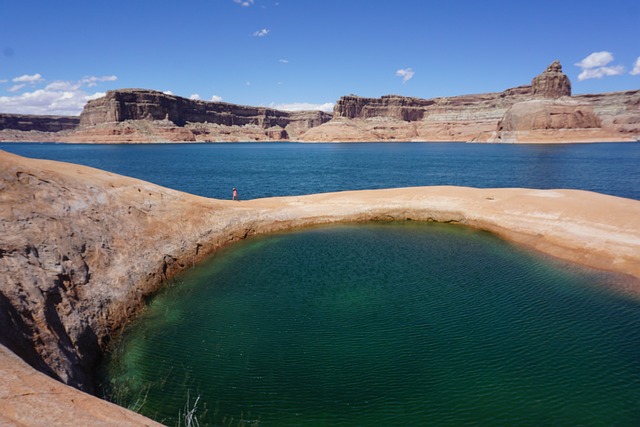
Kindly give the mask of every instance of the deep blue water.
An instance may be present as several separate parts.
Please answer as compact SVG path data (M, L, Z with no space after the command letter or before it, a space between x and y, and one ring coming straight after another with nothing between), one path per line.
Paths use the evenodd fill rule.
M278 143L189 144L140 144L136 145L0 143L0 149L29 157L50 159L82 164L141 179L175 189L207 197L230 198L232 188L237 187L243 199L349 190L438 185L455 185L486 188L499 187L519 187L543 189L558 188L581 189L640 200L640 143L620 143L548 145L531 144L395 143L340 143L318 144Z

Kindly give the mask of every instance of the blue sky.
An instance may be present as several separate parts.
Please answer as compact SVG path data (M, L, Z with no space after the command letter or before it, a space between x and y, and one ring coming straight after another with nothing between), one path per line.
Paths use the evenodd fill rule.
M103 95L107 90L133 87L167 91L180 96L286 109L317 108L329 110L340 96L351 94L370 97L394 94L424 98L499 91L528 83L554 60L560 60L576 94L640 89L640 2L636 0L580 1L446 0L190 0L174 1L152 0L60 0L4 0L0 30L0 112L78 115L87 100Z

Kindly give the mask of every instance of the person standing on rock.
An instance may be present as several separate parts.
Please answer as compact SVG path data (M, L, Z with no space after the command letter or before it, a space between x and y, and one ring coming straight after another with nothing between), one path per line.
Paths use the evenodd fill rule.
M239 201L238 193L236 189L237 188L233 188L232 196L232 200Z

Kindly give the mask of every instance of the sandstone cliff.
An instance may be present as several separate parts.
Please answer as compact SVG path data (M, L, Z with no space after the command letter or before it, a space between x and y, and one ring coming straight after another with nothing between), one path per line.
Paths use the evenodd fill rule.
M218 247L251 234L322 223L384 219L406 219L456 222L486 230L528 246L566 259L640 278L640 202L576 190L477 189L448 187L433 187L351 192L233 202L201 198L91 168L50 161L32 160L0 151L0 345L0 423L25 425L70 424L74 413L95 418L96 425L116 416L112 406L56 385L43 376L34 376L1 347L6 346L34 367L63 382L85 390L93 390L93 367L112 333L122 327L144 303L144 298L154 292L168 277L202 259ZM54 420L48 411L30 404L38 401L38 396L46 396L47 401L71 408ZM640 295L638 281L630 281L625 291ZM147 421L121 414L132 424L144 425ZM91 405L93 413L84 413L79 405ZM26 413L15 408L32 408Z
M35 142L56 141L60 138L63 138L78 127L80 121L78 117L66 116L44 116L32 115L6 114L0 113L0 141L31 141Z
M558 61L554 61L539 75L533 78L531 85L508 89L502 92L429 99L410 98L390 95L379 98L363 98L352 95L341 97L334 109L334 119L305 133L301 139L309 141L385 141L393 140L420 141L513 142L634 141L640 137L640 91L633 91L593 95L571 96L571 84Z
M70 138L75 141L103 139L107 142L130 141L195 141L282 140L295 139L302 133L312 127L317 126L330 120L331 115L320 111L287 112L263 107L242 106L228 103L193 100L156 91L137 89L124 89L108 92L104 97L88 102L80 116L80 126Z
M571 83L557 60L527 85L508 89L502 92L425 99L390 95L379 98L366 98L353 95L340 97L335 106L333 116L320 111L288 112L261 107L241 106L227 103L192 100L151 90L125 89L110 91L104 97L88 102L79 118L39 118L35 116L20 116L0 115L0 141L110 142L115 143L137 142L296 141L340 142L355 141L453 141L476 142L556 142L633 141L640 140L640 90L601 94L571 96Z

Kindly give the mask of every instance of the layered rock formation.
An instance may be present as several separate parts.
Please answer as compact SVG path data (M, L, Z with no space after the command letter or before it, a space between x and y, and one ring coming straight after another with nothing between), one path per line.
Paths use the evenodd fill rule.
M42 124L48 120L23 116L19 120L0 115L0 141L114 142L149 142L280 141L284 140L330 142L363 141L454 141L477 142L556 142L631 141L640 140L640 90L592 95L571 96L571 83L557 60L532 80L531 85L515 87L501 92L426 99L388 95L377 98L366 98L353 95L340 97L335 106L333 116L320 111L288 112L261 107L241 106L227 103L192 100L151 90L125 89L108 92L104 97L88 102L79 119L70 117L62 130L54 131L53 123L49 130Z
M390 140L425 141L510 142L633 141L640 137L640 110L638 106L640 91L633 91L595 95L571 96L571 83L556 60L542 73L533 79L531 85L508 89L502 92L429 99L410 98L391 95L378 98L363 98L352 95L343 97L336 103L333 120L321 126L311 129L303 135L303 140L330 141L386 141Z
M351 192L233 202L201 198L91 168L50 161L32 160L0 151L0 353L0 423L30 425L73 424L73 416L95 418L82 424L99 425L110 419L144 426L145 420L114 411L111 405L72 391L30 371L1 347L6 346L34 367L63 382L85 390L92 390L93 368L111 334L123 326L153 292L173 274L194 264L221 246L251 234L331 222L394 219L454 222L493 232L511 240L568 260L633 276L625 290L640 296L640 202L576 190L475 189L451 187L432 187ZM36 405L39 396L69 411L50 411ZM30 407L29 412L15 410Z
M79 124L79 118L66 116L45 116L29 115L7 114L0 114L0 129L12 129L22 131L57 132L75 129Z
M80 126L73 136L73 140L102 138L111 142L120 140L125 141L205 141L262 140L286 140L296 138L311 127L317 126L330 120L332 115L319 111L288 112L262 107L251 107L219 102L210 102L188 99L151 90L133 89L109 91L104 97L89 101L80 116Z
M77 128L80 122L79 117L65 116L45 116L31 115L9 114L0 113L0 141L32 141L36 142L51 141L56 141L60 138L63 138Z

